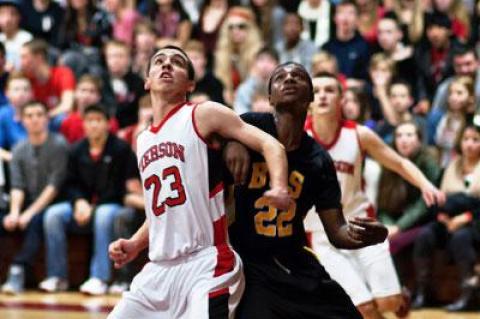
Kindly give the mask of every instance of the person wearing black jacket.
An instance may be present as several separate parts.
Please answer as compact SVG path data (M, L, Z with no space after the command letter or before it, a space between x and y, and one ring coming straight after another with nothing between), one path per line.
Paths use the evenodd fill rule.
M93 254L90 266L90 278L80 287L80 291L88 294L97 295L105 294L107 290L107 284L111 275L111 269L108 254L108 245L112 241L113 231L113 221L121 208L123 198L129 187L137 178L137 172L135 155L128 144L108 133L108 114L100 105L94 105L86 108L84 112L84 126L86 138L74 145L69 155L67 186L70 201L57 204L53 206L45 212L44 231L46 235L47 253L47 279L40 283L40 289L51 292L68 289L67 274L67 245L66 235L68 231L93 232L94 243Z

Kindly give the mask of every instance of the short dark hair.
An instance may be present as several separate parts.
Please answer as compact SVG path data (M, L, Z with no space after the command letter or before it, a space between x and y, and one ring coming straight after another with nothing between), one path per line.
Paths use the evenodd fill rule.
M298 67L307 75L310 80L308 81L309 85L309 88L312 94L312 102L313 100L313 84L310 77L309 73L303 65L299 63L290 61L281 64L276 67L273 71L269 79L267 88L268 90L268 95L272 94L271 93L272 80L274 75L281 69L289 65L293 65Z
M321 71L322 72L315 73L313 77L314 78L323 78L321 77L331 78L333 79L337 82L337 86L340 94L342 95L343 93L343 87L341 83L336 75L329 72Z
M346 6L353 6L357 14L359 13L359 9L357 3L353 0L342 0L336 5L335 9L335 13L337 12L339 7Z
M467 55L465 54L470 54L470 53L474 55L476 59L478 59L478 55L477 52L473 46L465 44L458 44L453 47L452 53L453 57Z
M48 57L48 52L49 46L47 42L45 40L41 39L34 39L25 43L23 46L24 47L28 48L32 54L37 55L39 54L43 56L46 61Z
M99 104L93 104L86 107L83 112L83 116L85 116L90 113L96 113L100 114L104 116L106 120L109 120L110 117L106 109L103 105Z
M447 29L451 29L452 24L451 20L448 15L437 11L432 12L434 13L427 13L425 17L425 22L426 28L429 28L433 26L437 26L442 27Z
M33 100L26 103L22 106L21 107L21 116L23 117L24 114L27 109L32 107L39 106L42 108L45 113L48 113L48 107L42 102L37 100Z
M267 55L274 59L275 61L279 62L279 56L278 52L274 49L270 47L265 46L258 50L258 51L255 56L257 58L262 55Z
M195 73L194 69L193 64L188 55L183 49L177 46L171 45L167 45L160 48L153 53L150 57L147 66L146 71L146 75L147 77L151 67L151 60L158 52L163 50L168 49L176 50L182 53L187 59L187 64L188 78L190 81L194 81L195 77Z

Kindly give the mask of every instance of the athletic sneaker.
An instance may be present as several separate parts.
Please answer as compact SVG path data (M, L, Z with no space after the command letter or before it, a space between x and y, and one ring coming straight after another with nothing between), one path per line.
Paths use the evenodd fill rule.
M24 290L25 278L25 272L23 267L19 265L12 265L9 270L7 281L1 286L1 290L3 293L10 294L17 294L23 291Z
M120 295L121 294L129 289L129 283L126 282L116 281L109 287L108 292L110 294Z
M39 285L39 289L43 290L43 291L52 293L56 292L65 291L67 290L69 285L67 280L57 277L48 277L48 278L42 281Z
M108 287L106 283L97 278L92 277L80 286L80 292L91 295L103 295L107 293Z

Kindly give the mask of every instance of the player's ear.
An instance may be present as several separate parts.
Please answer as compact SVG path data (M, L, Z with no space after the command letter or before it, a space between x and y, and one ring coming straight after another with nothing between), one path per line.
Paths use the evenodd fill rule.
M196 84L195 81L189 81L188 88L187 86L187 91L190 93L192 93L195 89Z
M147 91L149 91L150 90L151 82L150 78L147 76L145 79L144 85L144 89Z

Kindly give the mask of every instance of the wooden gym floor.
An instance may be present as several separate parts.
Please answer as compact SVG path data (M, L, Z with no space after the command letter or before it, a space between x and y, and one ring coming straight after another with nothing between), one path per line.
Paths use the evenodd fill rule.
M0 294L0 319L61 319L65 318L72 319L105 319L108 313L113 307L118 300L118 297L109 296L95 297L89 297L76 292L72 292L53 294L47 294L36 291L30 291L17 296L11 296ZM429 309L413 312L409 318L414 319L469 319L480 318L480 312L460 313L450 314L438 309ZM387 318L395 318L395 316L390 316Z

